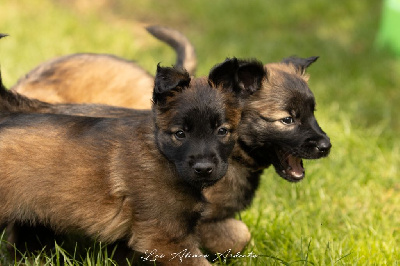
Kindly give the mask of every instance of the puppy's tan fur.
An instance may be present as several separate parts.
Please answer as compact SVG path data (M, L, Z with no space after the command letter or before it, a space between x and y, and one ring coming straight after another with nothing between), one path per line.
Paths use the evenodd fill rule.
M170 165L171 171L166 172L164 167L159 167L170 163L158 151L154 142L152 121L140 121L138 130L113 120L108 122L113 131L97 132L97 138L85 134L81 126L95 122L83 118L79 119L60 116L55 117L38 115L29 115L28 119L37 123L31 124L24 122L24 127L11 121L18 121L17 115L2 116L2 127L0 137L2 144L0 156L1 163L0 194L0 220L9 222L18 221L43 224L50 226L57 232L74 232L83 233L105 242L112 242L125 238L132 249L141 252L155 248L162 254L170 254L187 248L195 254L201 254L196 245L196 238L188 232L189 225L184 220L180 213L192 213L199 212L203 209L200 197L188 195L180 189L180 185L174 181L176 173ZM53 126L54 120L63 121L63 126ZM134 141L125 134L135 134ZM80 136L71 139L69 135ZM86 130L94 130L89 125ZM157 191L157 196L150 191ZM6 125L12 122L12 127Z

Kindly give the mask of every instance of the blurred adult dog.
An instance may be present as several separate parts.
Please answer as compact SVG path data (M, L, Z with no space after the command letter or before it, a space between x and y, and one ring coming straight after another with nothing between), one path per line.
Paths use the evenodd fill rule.
M217 183L226 173L228 166L228 159L237 138L237 129L241 115L241 99L260 87L262 81L244 73L237 77L239 65L235 58L214 67L207 78L191 80L188 73L180 69L158 67L152 99L154 103L152 113L139 112L136 117L115 118L76 116L47 113L49 105L44 104L42 110L40 101L30 100L7 90L1 85L0 118L0 199L0 223L27 222L49 226L59 232L81 232L102 241L111 242L124 239L132 249L144 253L155 250L160 257L156 260L168 264L209 265L198 248L195 227L208 203L203 199L202 190ZM175 254L184 251L192 255L179 262ZM54 105L53 109L60 113L66 109L71 110L65 105ZM23 113L34 107L38 113Z
M302 159L317 159L327 156L331 148L331 144L329 138L319 126L314 116L315 104L315 99L307 83L309 77L306 73L306 69L317 60L317 56L308 58L286 58L282 62L267 64L263 66L254 61L240 61L238 73L247 73L246 75L240 74L242 81L246 76L249 80L258 78L261 82L261 88L253 90L252 94L246 98L238 131L239 135L238 143L231 154L229 167L226 175L222 180L212 187L205 189L205 195L209 203L198 226L198 231L203 247L213 252L223 252L230 248L234 251L240 251L250 239L250 233L246 226L240 221L234 219L235 214L247 208L251 203L258 185L262 171L272 165L280 176L291 182L299 182L305 175ZM30 112L60 112L59 108L27 103L21 98L16 104L11 104L14 108ZM125 115L129 114L129 109L124 109L127 113L117 108L114 114L108 107L98 107L95 111L83 110L95 116L97 111L100 116L107 114L112 115ZM1 97L8 103L14 101ZM74 111L82 113L82 109ZM146 115L146 111L142 111L142 115Z
M12 89L30 97L52 103L63 103L67 102L84 103L100 103L142 109L150 109L154 77L135 63L109 54L81 53L83 54L73 54L55 58L39 65L19 80ZM168 44L176 51L177 55L175 66L185 68L193 76L196 69L196 57L194 48L185 36L176 30L167 27L157 26L151 26L146 28L152 35Z

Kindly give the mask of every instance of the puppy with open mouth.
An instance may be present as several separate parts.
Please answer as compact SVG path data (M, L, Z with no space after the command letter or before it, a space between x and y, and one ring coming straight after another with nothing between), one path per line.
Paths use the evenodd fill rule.
M330 140L322 130L315 118L314 113L316 104L314 96L307 83L309 77L305 73L306 68L318 59L318 56L308 58L287 58L281 63L267 64L268 78L261 90L253 95L248 101L243 117L244 125L241 129L241 143L245 150L251 147L250 154L262 164L269 162L274 166L278 174L289 181L296 182L305 177L302 159L317 159L328 155L331 147ZM271 151L262 155L261 151L269 150Z
M233 219L234 215L250 206L259 183L262 171L272 165L281 177L291 182L298 182L305 177L305 170L303 166L303 159L318 159L328 156L331 148L330 139L320 127L314 115L316 105L314 96L307 84L309 76L304 72L319 57L301 58L292 57L277 63L266 64L264 67L266 74L262 81L261 89L256 91L246 99L238 132L239 138L230 158L229 168L226 176L215 186L205 190L205 196L210 203L198 228L204 246L213 251L223 252L228 249L236 251L241 251L250 239L250 234L247 228L239 221ZM249 64L245 60L244 65Z

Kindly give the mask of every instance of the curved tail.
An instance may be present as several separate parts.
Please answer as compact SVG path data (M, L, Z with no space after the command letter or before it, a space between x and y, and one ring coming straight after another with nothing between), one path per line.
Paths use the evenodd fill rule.
M178 31L171 28L160 26L150 26L146 27L147 31L155 37L160 40L166 43L170 46L176 51L177 55L175 66L184 68L188 71L191 76L195 75L197 64L197 60L195 50L193 46L187 38L183 34Z

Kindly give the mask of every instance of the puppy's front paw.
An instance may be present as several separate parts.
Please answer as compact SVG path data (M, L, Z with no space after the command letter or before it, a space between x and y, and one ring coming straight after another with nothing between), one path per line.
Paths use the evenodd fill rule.
M230 249L232 253L241 252L245 247L250 240L251 235L247 226L241 221L237 220L233 218L230 218L219 221L213 222L201 222L198 226L198 233L201 240L201 246L207 250L212 253L223 253Z

